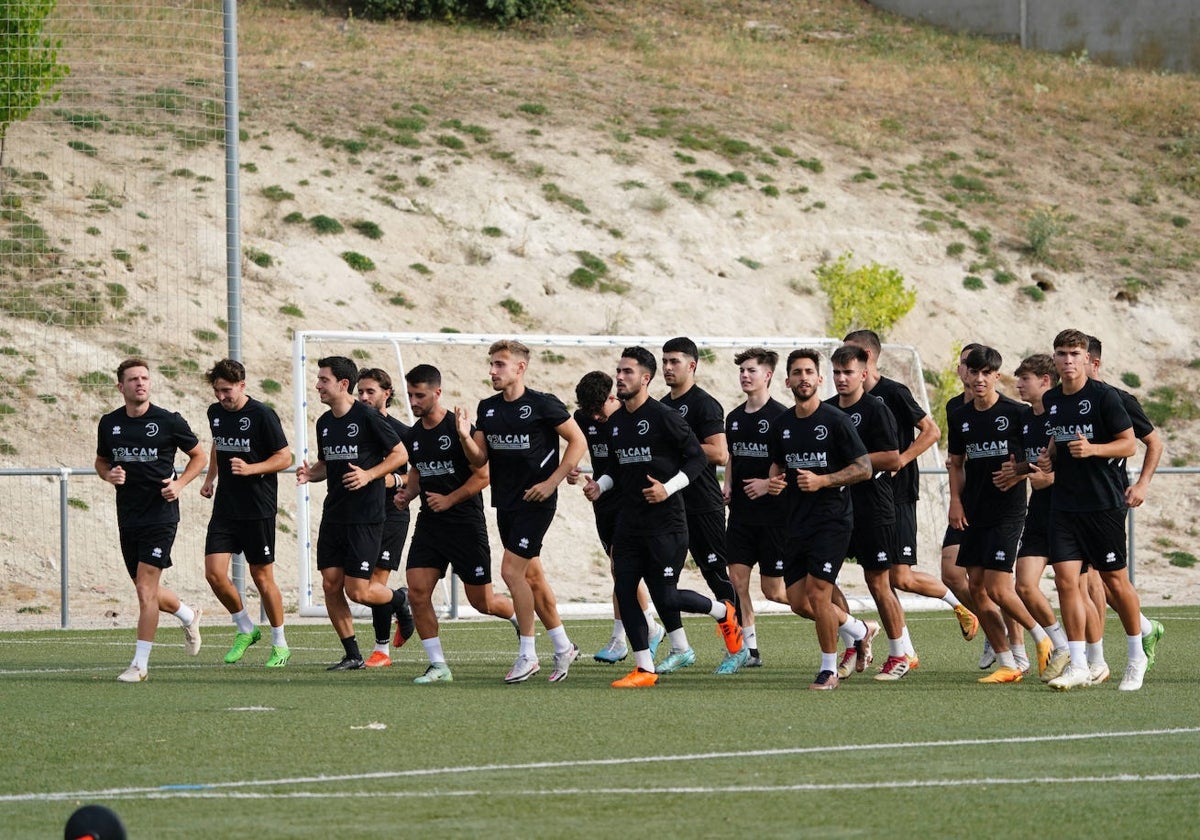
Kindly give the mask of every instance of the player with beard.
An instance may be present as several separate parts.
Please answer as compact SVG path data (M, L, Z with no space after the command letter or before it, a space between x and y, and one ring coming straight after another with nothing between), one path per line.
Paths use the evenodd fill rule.
M586 480L584 495L594 503L606 493L617 493L619 504L612 549L616 593L636 663L634 671L613 683L614 688L648 687L657 684L659 673L670 673L694 663L695 657L682 624L681 611L709 615L715 620L730 655L742 649L743 641L734 606L728 601L715 601L694 591L678 589L678 578L687 554L687 523L681 491L704 471L706 457L697 438L681 415L649 396L648 386L656 371L654 356L642 346L624 349L616 371L617 395L623 406L608 420L612 429L609 456L603 463L604 472ZM672 652L657 669L649 649L649 628L637 601L637 589L644 580L672 643Z
M469 604L480 613L507 619L516 626L512 601L493 590L489 546L481 494L489 479L488 467L472 468L463 450L458 436L456 417L441 404L442 375L433 365L419 364L405 375L410 406L417 423L406 433L405 444L410 453L408 478L394 500L396 507L407 508L416 497L422 499L408 554L407 579L416 629L430 663L425 672L413 680L419 685L453 681L439 637L439 624L431 598L437 584L451 568L462 582Z
M275 410L246 394L245 367L234 359L219 360L206 375L218 402L209 406L207 415L212 437L210 469L199 491L204 498L215 498L205 542L205 576L215 596L229 612L237 629L233 644L223 659L228 665L240 661L249 647L260 641L262 634L246 611L242 597L228 576L232 553L243 553L271 627L271 651L265 667L284 667L291 658L285 635L282 597L274 577L278 473L292 464L292 456L281 423Z
M1136 452L1136 439L1131 421L1116 390L1089 378L1088 335L1070 328L1059 333L1054 339L1054 358L1061 382L1042 397L1050 420L1052 440L1039 461L1039 468L1054 471L1051 502L1051 554L1063 623L1067 632L1070 664L1048 684L1059 691L1087 685L1092 681L1086 655L1086 595L1080 590L1080 577L1086 565L1098 569L1108 596L1126 631L1128 652L1127 665L1119 690L1132 691L1141 689L1148 661L1142 642L1140 599L1128 578L1126 560L1124 461Z
M358 646L348 599L369 607L390 605L397 612L404 608L405 594L372 580L373 569L379 555L383 525L386 517L384 477L401 469L407 463L407 452L395 431L376 410L353 398L358 371L353 360L338 355L319 359L316 388L321 402L329 408L316 422L317 460L311 467L304 459L297 470L297 484L329 480L317 541L317 566L321 574L327 612L344 650L344 657L326 670L339 671L362 669L365 665Z
M755 347L734 355L740 387L747 400L729 412L725 420L725 434L729 451L729 462L724 476L723 497L729 508L726 537L729 576L738 595L747 657L743 667L761 667L762 660L758 646L753 603L749 588L752 567L758 566L762 593L769 601L788 604L783 578L786 528L784 499L769 493L770 462L768 446L771 423L788 408L770 396L770 386L779 357L776 351ZM739 664L736 658L727 661L735 665Z
M853 526L852 500L845 487L871 479L871 460L850 419L840 410L821 401L819 391L822 381L820 352L808 348L791 351L787 361L787 385L794 395L794 408L778 417L772 427L770 442L772 493L786 493L788 501L788 554L784 577L790 603L799 615L802 601L811 605L821 654L819 671L809 689L828 690L838 687L837 648L840 615L833 598L836 581L849 547ZM865 638L869 630L862 621L850 619L854 626L850 634L855 641Z
M663 377L670 390L661 400L662 404L680 412L700 442L707 460L705 470L684 492L690 554L715 597L735 604L741 622L739 600L729 575L726 551L726 529L723 494L715 469L728 463L728 451L724 425L724 412L719 402L695 383L695 376L699 358L698 346L688 337L676 337L663 345L662 361ZM718 669L722 673L734 673L749 659L749 651L732 652Z
M917 459L940 439L940 431L934 421L916 402L907 386L883 376L877 368L882 347L878 335L870 330L857 330L845 335L844 343L862 347L868 354L866 393L879 399L891 410L896 421L902 467L893 475L893 488L899 549L897 561L891 565L891 580L895 589L945 601L953 610L965 638L977 627L976 619L942 581L916 569L917 551L916 504L919 498L919 473ZM912 644L909 632L906 626L903 632L905 651L912 669L919 667L919 660Z
M400 568L404 545L410 523L410 514L406 507L402 510L394 504L396 493L403 488L406 470L388 474L384 477L386 516L381 537L380 553L372 573L372 581L387 587L390 573ZM414 630L411 607L407 602L408 588L402 586L397 590L405 594L404 604L397 612L388 605L371 607L374 635L374 649L364 663L367 668L391 666L389 643L392 618L396 617L397 627L393 642L398 649L410 638ZM403 441L411 427L387 413L387 408L392 404L394 391L390 375L381 368L359 370L357 390L359 400L378 411Z
M524 380L530 357L529 347L516 340L499 340L489 347L489 377L497 394L480 402L473 433L465 410L456 408L457 429L465 454L476 469L491 462L491 497L504 550L500 572L511 594L519 625L519 652L504 680L509 684L526 681L540 670L535 645L535 615L541 619L554 648L554 666L548 681L555 683L567 679L571 663L578 657L578 647L571 642L559 616L554 593L546 579L540 557L544 537L555 515L558 487L586 452L586 439L562 402L554 395L527 388ZM560 439L568 444L560 458Z
M572 415L585 435L593 474L605 472L604 465L609 456L611 429L607 421L621 406L621 402L613 393L613 378L603 371L593 371L584 375L576 386L575 393L579 409ZM611 547L619 501L616 494L606 494L595 501L593 510L598 535L613 574ZM614 624L609 642L592 657L597 661L610 664L626 659L629 651L624 626L614 590L613 598ZM665 636L665 631L650 612L648 593L643 583L638 589L638 604L651 628L649 645L652 659L656 655L658 647ZM577 467L566 477L569 484L577 484L582 474Z
M130 666L117 677L120 682L135 683L147 680L148 661L155 637L159 611L173 614L183 627L186 654L198 655L201 644L200 626L201 611L182 603L174 592L161 585L162 571L172 566L171 551L180 518L178 500L184 487L203 471L206 459L202 446L182 416L150 403L151 382L148 363L136 357L123 360L116 370L117 386L125 405L103 416L98 423L95 468L100 478L116 487L116 502L121 552L128 573L135 586L139 607L135 654ZM175 454L182 449L189 459L182 474L175 473Z

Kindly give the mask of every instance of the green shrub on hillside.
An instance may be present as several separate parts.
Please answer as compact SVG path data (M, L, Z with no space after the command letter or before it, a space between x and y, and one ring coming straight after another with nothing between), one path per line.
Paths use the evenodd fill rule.
M571 8L570 0L361 0L361 15L368 18L379 19L396 18L450 20L464 18L492 20L504 25L520 20L544 18L556 12L565 11ZM349 4L353 7L360 5L356 2Z
M831 310L830 335L841 335L852 329L870 329L883 335L901 318L911 310L916 300L915 292L905 287L903 275L896 269L874 263L856 268L849 268L853 253L847 252L832 263L825 263L813 270L819 286L825 292Z

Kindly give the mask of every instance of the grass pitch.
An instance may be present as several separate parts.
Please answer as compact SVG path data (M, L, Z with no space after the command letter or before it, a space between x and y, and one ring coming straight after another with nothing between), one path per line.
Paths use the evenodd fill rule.
M1110 619L1107 655L1114 677L1102 686L1058 694L1031 677L1018 685L977 685L979 642L965 645L949 612L909 617L922 666L896 685L857 675L833 692L807 692L818 662L812 626L798 619L773 615L758 622L765 667L725 678L711 674L723 651L709 621L690 619L687 625L699 662L649 690L618 691L608 686L632 661L609 667L589 659L608 637L608 621L572 621L567 627L584 652L565 684L548 685L548 640L539 637L544 671L527 684L504 686L502 678L516 652L512 630L502 621L446 623L441 634L455 676L452 685L416 686L410 682L427 664L416 641L395 653L392 668L344 673L325 672L342 650L326 625L293 625L288 632L294 658L283 672L264 669L268 645L261 643L236 667L220 664L233 628L209 624L200 657L186 658L174 624L161 628L147 683L130 686L115 681L132 653L132 630L0 633L0 685L7 712L0 724L0 820L5 838L55 837L78 804L97 801L117 810L133 837L376 837L398 834L513 837L678 836L1038 836L1052 820L1057 837L1166 836L1191 823L1200 791L1200 723L1194 702L1200 607L1154 611L1167 628L1157 661L1140 693L1116 691L1126 652L1119 625ZM359 634L369 651L370 626L359 624Z

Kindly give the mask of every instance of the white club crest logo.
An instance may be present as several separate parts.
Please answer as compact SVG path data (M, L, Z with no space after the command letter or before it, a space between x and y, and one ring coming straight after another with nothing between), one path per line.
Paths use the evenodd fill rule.
M824 425L817 425L814 430L814 436L816 440L821 441L827 439L829 432L828 428Z
M770 427L770 421L765 419L761 419L758 424L759 434L768 434Z
M528 419L532 414L532 407L528 405L522 405L519 410L519 415L521 419Z
M357 436L359 432L359 427L357 423L350 423L347 427L346 433L348 437L352 438Z
M1004 432L1008 430L1009 426L1009 420L1006 416L1001 416L996 418L996 424L998 431Z
M250 429L251 423L251 419L248 417L243 417L239 419L239 429L244 432Z
M451 439L449 435L443 435L438 437L438 443L440 451L447 451L451 446Z
M1078 408L1081 415L1085 415L1090 413L1092 408L1090 400L1084 399L1080 401Z
M679 406L678 410L682 417L686 417L688 413L688 405L684 404L684 405Z
M640 436L644 436L649 433L650 426L649 422L643 419L638 421L637 426L637 432Z
M159 425L155 422L151 422L146 425L146 433L148 437L153 437L159 435Z
M856 428L860 426L862 421L862 417L860 413L856 412L850 415L851 422Z

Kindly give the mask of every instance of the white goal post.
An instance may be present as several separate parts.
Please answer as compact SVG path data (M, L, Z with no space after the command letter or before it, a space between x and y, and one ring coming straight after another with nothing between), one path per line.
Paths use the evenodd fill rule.
M493 334L345 331L296 331L293 342L294 438L298 460L310 459L309 436L322 405L310 406L316 359L328 355L346 355L359 360L371 357L366 347L384 348L395 367L373 360L360 366L383 366L392 374L399 417L413 422L404 392L404 372L419 362L433 364L443 371L447 396L453 396L452 385L475 384L457 392L472 413L479 399L491 395L486 378L486 349L496 340L516 338L531 348L538 368L530 374L531 387L551 391L571 406L574 383L590 369L614 370L620 349L640 344L656 354L671 336L629 336ZM762 347L775 350L785 357L794 348L811 347L822 351L826 394L833 394L828 357L842 342L828 337L776 337L752 336L722 337L692 336L707 364L716 360L716 351ZM297 557L300 616L326 616L325 606L314 599L314 570L312 516L314 485L297 486ZM919 402L929 411L919 356L912 346L886 344L883 349L889 375L908 384ZM726 388L711 388L707 366L701 383L729 409L742 400L730 367ZM446 600L452 602L455 583L451 581ZM370 614L356 605L355 614L360 617ZM788 401L776 388L777 399Z

